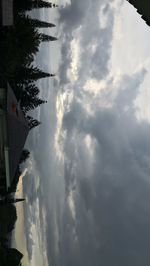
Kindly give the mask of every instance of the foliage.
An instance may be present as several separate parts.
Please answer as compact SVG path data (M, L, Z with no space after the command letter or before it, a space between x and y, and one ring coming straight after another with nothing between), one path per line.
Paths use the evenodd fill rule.
M0 214L1 212L0 219L0 228L1 226L0 235L0 241L6 239L8 234L9 233L13 230L17 217L16 210L15 206L11 204L6 204L8 205L0 205Z
M57 5L41 0L14 0L14 26L12 27L0 28L0 56L1 60L0 69L0 86L9 82L14 92L19 103L20 107L24 114L30 130L41 124L39 121L31 117L28 112L47 102L39 97L40 90L37 85L37 80L44 78L54 77L55 75L51 73L45 73L44 71L37 68L34 61L36 55L39 50L41 42L52 41L58 40L56 38L39 32L38 28L48 28L55 27L55 24L30 18L25 12L37 8L48 8L57 7ZM9 236L14 227L17 218L15 206L11 204L0 205L0 265L15 266L17 265L15 259L17 251L9 248ZM7 193L5 189L0 192L2 197L8 196L15 192L21 173L19 165L12 185ZM30 152L26 149L21 152L20 164L30 157ZM17 255L21 258L20 254Z
M35 127L36 127L41 124L38 120L34 119L30 116L27 116L26 118L28 122L29 128L31 129Z
M30 156L30 152L26 149L25 148L22 152L20 160L20 164L26 161Z
M39 1L35 0L21 0L23 1L18 0L14 0L14 5L15 9L16 9L20 12L31 11L32 9L41 8L48 8L57 7L57 6L52 4L52 3L46 1L38 0Z
M2 248L1 246L0 251L0 265L5 266L19 266L22 258L23 256L17 249L11 248Z
M40 34L40 37L41 41L46 42L50 41L54 41L59 40L55 37L51 36L41 33L43 34Z
M29 16L25 17L27 18L29 23L35 27L38 28L44 28L55 27L56 25L52 23L44 22L46 21L41 21L37 19L30 18Z
M10 27L5 30L1 28L0 33L0 56L1 60L0 71L0 82L1 84L9 82L14 91L17 98L20 103L20 107L25 114L30 111L42 104L46 102L46 101L39 98L39 90L36 84L36 80L43 78L54 77L55 75L51 73L47 73L39 69L35 66L34 59L39 49L41 42L54 41L58 38L51 36L47 35L39 32L37 28L46 27L54 27L54 24L30 18L25 12L26 10L30 10L33 8L56 7L56 5L45 1L39 0L38 2L34 0L14 0L14 6L15 14L14 27ZM33 118L32 125L30 124L30 129L40 124L40 122L35 122Z

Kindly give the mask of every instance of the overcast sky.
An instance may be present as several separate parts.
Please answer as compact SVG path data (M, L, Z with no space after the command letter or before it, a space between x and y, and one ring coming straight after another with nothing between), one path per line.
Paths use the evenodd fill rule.
M150 265L150 206L150 106L149 102L150 96L150 29L127 1L115 0L74 0L70 1L62 1L58 12L53 10L53 15L47 10L41 12L41 18L58 24L53 34L59 36L59 41L54 44L43 44L37 59L38 64L46 70L57 73L56 79L52 80L47 79L40 81L41 93L42 97L48 99L48 103L40 108L35 114L42 122L42 125L31 134L28 141L32 156L28 164L28 174L24 179L24 192L27 198L27 204L25 210L26 223L25 227L29 257L32 266L95 266L99 265L104 266L146 266Z

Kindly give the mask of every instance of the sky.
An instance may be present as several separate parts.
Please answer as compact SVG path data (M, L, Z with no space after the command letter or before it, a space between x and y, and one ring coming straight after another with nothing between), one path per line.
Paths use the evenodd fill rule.
M46 70L57 74L55 79L45 79L40 81L41 96L49 101L33 114L43 123L29 136L27 146L31 151L31 157L27 165L28 171L23 180L23 192L26 197L25 214L25 234L30 265L35 266L85 266L109 266L124 265L148 266L150 262L150 254L149 250L150 242L150 210L149 206L150 198L150 144L149 140L150 126L150 107L149 103L150 89L150 29L127 1L119 0L73 0L60 2L58 11L43 10L40 14L41 19L56 22L57 26L53 33L60 38L57 43L49 44L43 44L36 60L37 64Z

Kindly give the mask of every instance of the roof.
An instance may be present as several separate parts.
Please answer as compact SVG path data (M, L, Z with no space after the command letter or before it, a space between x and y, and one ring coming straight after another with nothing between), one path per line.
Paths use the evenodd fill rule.
M16 170L20 160L21 154L23 149L29 132L29 128L23 113L18 107L18 103L14 94L12 90L8 84L7 93L7 112L6 116L7 122L8 145L9 149L9 155L10 175L10 183L12 183Z
M13 266L16 265L14 266L19 266L23 257L23 254L16 249L12 248L5 248L1 247L0 250L1 265Z
M150 26L150 0L127 0L128 2L134 6L137 10L137 11L141 16L144 21Z
M13 0L0 0L1 4L1 10L2 14L1 15L2 19L1 20L2 26L12 26L13 24L14 19L13 14Z

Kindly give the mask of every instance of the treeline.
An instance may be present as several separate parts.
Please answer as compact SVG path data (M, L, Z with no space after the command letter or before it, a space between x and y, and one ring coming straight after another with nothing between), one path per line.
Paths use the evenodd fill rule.
M55 4L53 4L53 3L41 0L25 0L19 1L21 0L15 0L14 3L14 7L16 12L22 12L31 11L32 9L41 8L54 8L59 6Z
M14 23L13 27L5 28L1 28L0 35L0 56L1 60L0 69L0 82L3 83L9 82L16 96L22 110L29 124L30 130L41 123L28 115L28 112L36 108L42 104L47 102L45 100L40 98L39 95L40 90L37 85L37 80L44 78L49 78L55 76L53 73L47 73L40 69L35 66L34 60L36 55L39 50L41 42L48 42L57 40L56 37L41 33L38 29L41 28L50 28L56 26L52 23L31 18L26 12L36 8L54 8L58 6L56 5L45 1L39 0L38 1L32 0L14 0Z
M44 78L50 78L56 76L52 73L47 73L35 66L35 56L39 51L41 42L49 42L58 40L55 36L48 35L40 32L39 29L44 28L50 28L55 27L55 24L49 22L31 18L26 12L36 8L55 8L58 6L47 1L37 0L39 1L31 0L14 0L14 25L11 27L0 27L0 56L1 60L0 69L0 86L7 83L8 81L13 90L19 103L19 107L23 112L26 118L30 130L37 126L41 124L41 122L31 116L30 112L41 105L47 102L45 99L41 99L39 95L40 91L37 81ZM29 156L29 151L28 153L25 149L22 153L22 158L20 159L20 163L26 160ZM15 190L17 184L20 171L18 168L14 185L13 190Z
M1 61L0 68L0 86L5 86L8 81L13 90L19 103L19 106L24 114L28 123L30 130L42 123L34 118L28 113L42 104L46 103L46 100L39 97L39 89L37 83L38 80L44 78L50 78L56 75L52 73L47 73L35 66L35 57L40 48L41 42L49 42L57 40L56 37L41 33L38 29L45 28L50 28L55 27L55 24L49 22L32 19L26 12L36 8L55 8L57 5L41 0L36 1L34 0L14 0L14 25L11 27L0 27L0 57ZM4 206L0 206L1 210L0 221L0 265L5 265L9 266L18 265L23 255L13 249L9 249L10 236L15 224L17 218L15 206L9 204ZM20 166L18 166L12 187L9 192L11 197L11 192L15 191L21 173ZM20 164L24 162L29 157L30 153L28 150L24 149L20 159ZM18 262L15 261L18 256ZM9 196L5 194L2 196Z
M15 266L19 265L15 259L18 254L20 254L20 252L10 248L11 245L10 240L12 232L13 228L14 229L17 218L16 208L15 207L13 204L6 204L4 205L0 204L0 214L1 212L0 219L0 229L1 227L0 234L0 265L3 266L7 266L12 265L10 266ZM21 255L21 257L19 260L20 263L20 259L23 257Z

